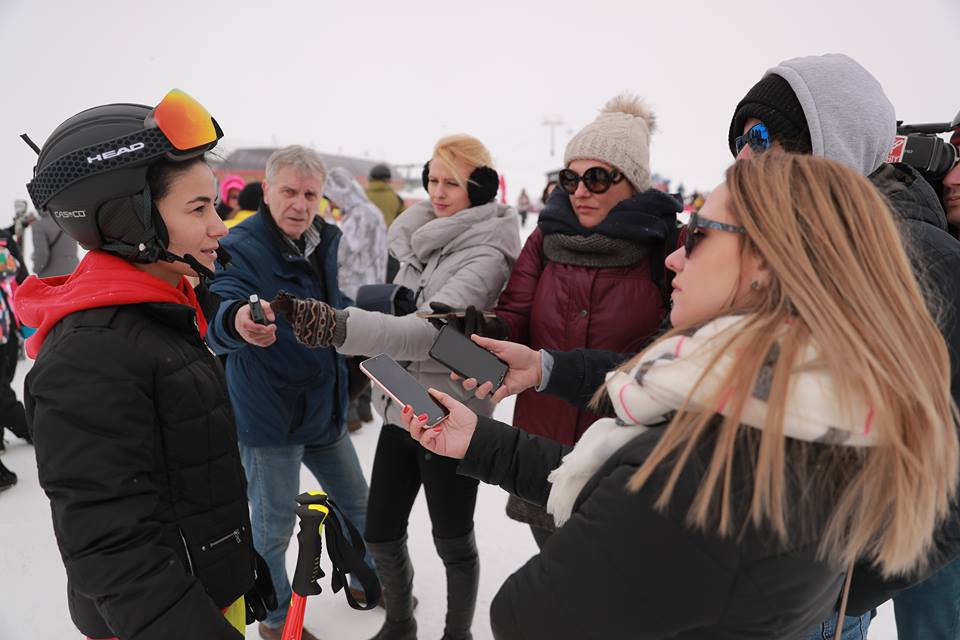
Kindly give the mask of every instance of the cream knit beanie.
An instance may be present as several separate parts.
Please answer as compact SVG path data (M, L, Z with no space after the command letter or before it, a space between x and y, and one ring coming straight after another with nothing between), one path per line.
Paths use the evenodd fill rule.
M564 156L565 166L578 159L592 159L602 161L620 170L639 193L650 188L650 172L649 149L650 136L655 126L655 116L639 97L628 94L622 94L608 101L598 117L574 136L567 145Z

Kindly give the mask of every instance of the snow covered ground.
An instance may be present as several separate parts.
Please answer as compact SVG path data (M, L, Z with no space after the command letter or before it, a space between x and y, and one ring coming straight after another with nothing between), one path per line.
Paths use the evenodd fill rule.
M20 476L18 485L0 494L0 640L14 639L55 640L80 637L70 621L65 598L65 576L53 534L47 499L39 488L32 447L8 435L7 450L2 462ZM496 487L480 485L475 517L477 538L481 556L481 576L478 607L473 629L476 640L492 639L488 615L490 603L502 581L538 551L527 527L508 519L503 511L507 495ZM445 608L445 587L443 567L433 547L426 505L421 491L411 515L409 532L410 550L416 572L415 591L420 603L416 613L422 639L441 637ZM361 612L350 609L342 594L332 595L327 577L323 581L324 592L308 601L305 626L323 640L370 638L383 622L383 611ZM351 436L368 478L380 427L378 417ZM870 630L870 640L895 640L896 634L891 605L882 607ZM509 422L514 408L510 398L498 407L495 417ZM304 468L301 475L301 490L318 488L315 480ZM31 361L21 362L14 386L19 392ZM291 576L296 557L295 540L286 557ZM523 236L531 232L537 216L530 216ZM250 626L246 637L259 638L254 626Z

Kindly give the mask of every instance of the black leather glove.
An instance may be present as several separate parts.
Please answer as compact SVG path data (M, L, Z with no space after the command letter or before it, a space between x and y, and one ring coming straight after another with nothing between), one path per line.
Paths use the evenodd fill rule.
M464 329L463 334L468 337L473 334L498 340L505 340L508 336L508 329L505 321L496 316L491 317L485 316L483 312L478 310L475 306L471 305L466 308L463 320Z
M484 313L473 305L469 306L463 311L463 315L456 315L458 311L443 303L435 302L429 302L431 309L437 314L447 314L445 318L431 318L430 322L439 329L448 324L467 337L473 334L500 340L507 339L507 326L505 322L496 316L492 318L485 317Z
M277 598L268 566L259 553L254 552L255 558L255 582L253 588L244 595L246 611L246 624L250 625L255 621L262 621L266 619L268 612L275 610L278 606Z
M445 325L449 324L462 333L463 329L462 319L452 315L456 310L446 304L438 302L430 302L429 305L432 311L437 314L445 314L444 318L429 318L428 321L438 330L442 329Z

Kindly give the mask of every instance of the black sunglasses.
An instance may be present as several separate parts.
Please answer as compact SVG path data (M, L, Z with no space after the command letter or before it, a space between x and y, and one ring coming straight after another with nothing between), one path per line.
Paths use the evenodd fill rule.
M686 257L690 257L698 241L702 235L695 232L699 229L705 228L746 235L747 231L745 227L723 223L704 218L700 218L697 213L692 213L687 226L684 248Z
M564 169L559 172L558 179L559 184L568 194L572 195L576 192L579 182L583 181L584 185L590 193L598 194L605 193L614 184L621 182L625 176L617 169L610 171L602 167L596 166L586 170L582 176L569 169Z

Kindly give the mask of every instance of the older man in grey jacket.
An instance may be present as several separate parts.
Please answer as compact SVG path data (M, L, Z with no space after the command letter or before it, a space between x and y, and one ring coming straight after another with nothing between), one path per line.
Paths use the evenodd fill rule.
M31 226L33 247L33 272L41 278L52 276L71 274L78 264L78 244L76 240L64 234L62 230L47 212L42 212L40 218Z

